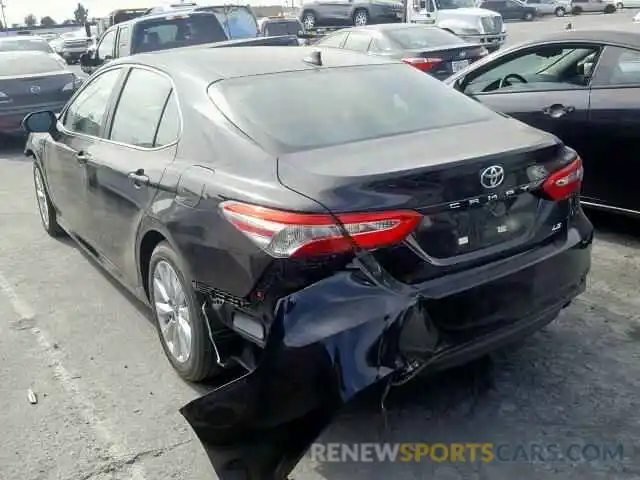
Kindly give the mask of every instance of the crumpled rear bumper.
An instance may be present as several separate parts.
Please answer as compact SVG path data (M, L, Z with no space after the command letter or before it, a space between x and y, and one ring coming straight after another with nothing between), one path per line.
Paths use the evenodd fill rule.
M314 441L344 405L359 393L385 379L389 380L418 362L429 370L438 370L459 364L529 335L554 319L560 310L585 289L585 279L590 267L591 227L587 220L582 233L572 229L564 247L535 261L525 255L466 280L477 283L475 287L465 289L473 300L474 289L486 289L489 283L503 296L512 282L532 282L528 292L537 295L542 286L549 287L551 278L560 278L563 284L557 295L538 304L529 313L457 344L449 343L428 313L429 295L440 296L460 293L460 282L450 283L451 292L445 292L441 282L433 290L409 289L372 281L357 271L344 271L283 299L277 305L274 322L261 362L254 371L184 406L180 411L198 435L220 480L284 480Z

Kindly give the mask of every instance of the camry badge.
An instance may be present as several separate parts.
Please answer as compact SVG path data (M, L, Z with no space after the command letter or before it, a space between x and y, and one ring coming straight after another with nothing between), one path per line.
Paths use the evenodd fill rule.
M39 94L41 91L41 87L39 86L31 86L30 88L30 92L33 94Z
M503 183L504 179L504 171L503 167L498 165L494 165L487 168L483 170L480 174L480 179L482 186L488 189L495 188L499 186Z

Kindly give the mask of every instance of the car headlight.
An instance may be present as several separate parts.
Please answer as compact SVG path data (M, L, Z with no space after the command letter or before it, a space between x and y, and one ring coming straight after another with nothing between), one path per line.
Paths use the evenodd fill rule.
M74 80L68 83L64 86L62 90L65 91L74 91L78 88L83 84L83 79L82 79L78 77L74 77Z

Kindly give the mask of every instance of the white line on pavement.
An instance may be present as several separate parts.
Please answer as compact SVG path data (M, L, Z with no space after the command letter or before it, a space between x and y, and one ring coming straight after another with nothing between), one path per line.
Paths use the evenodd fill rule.
M61 352L53 347L53 343L49 339L49 335L38 327L32 327L30 331L48 358L49 363L53 366L56 378L79 409L84 420L94 431L97 437L109 447L109 451L116 461L127 457L126 448L117 440L115 436L105 423L96 413L96 408L94 404L81 390L78 383L63 365ZM18 294L4 275L0 271L0 291L6 296L21 320L31 320L35 318L35 312ZM146 480L146 473L142 465L134 464L130 466L130 480Z

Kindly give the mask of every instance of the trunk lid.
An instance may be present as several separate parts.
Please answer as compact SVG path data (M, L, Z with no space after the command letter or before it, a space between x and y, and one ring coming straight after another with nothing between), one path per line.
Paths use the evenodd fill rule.
M555 137L511 119L500 117L494 120L292 154L281 157L278 169L280 179L284 185L317 201L334 213L408 209L420 211L425 217L406 245L380 250L377 254L383 263L391 265L405 281L416 282L446 273L470 262L485 261L543 241L556 232L551 228L568 216L568 207L543 199L534 191L563 158L564 146ZM430 264L428 268L415 263L416 254Z
M427 48L405 50L405 57L420 58L434 58L441 59L442 63L439 64L430 72L439 77L443 76L447 77L465 68L488 53L482 45L471 43L465 43Z
M0 90L5 96L0 98L0 110L3 107L16 108L45 105L49 103L64 102L70 97L70 90L64 90L69 84L73 85L74 75L68 72L33 75L8 79L6 78L0 78Z

